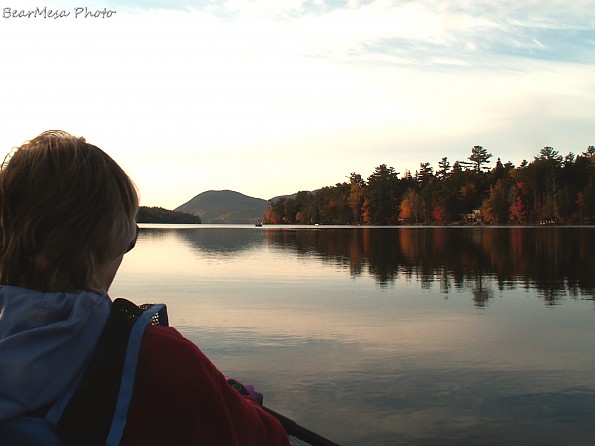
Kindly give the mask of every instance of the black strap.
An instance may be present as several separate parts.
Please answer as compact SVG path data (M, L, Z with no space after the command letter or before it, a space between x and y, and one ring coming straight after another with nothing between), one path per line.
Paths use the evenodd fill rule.
M128 339L135 322L149 305L138 306L124 299L116 299L112 305L112 309L104 330L99 340L95 351L71 399L66 407L57 427L57 432L66 446L77 446L82 445L95 446L104 445L109 432L118 397ZM156 325L167 325L167 315L165 309L152 322Z

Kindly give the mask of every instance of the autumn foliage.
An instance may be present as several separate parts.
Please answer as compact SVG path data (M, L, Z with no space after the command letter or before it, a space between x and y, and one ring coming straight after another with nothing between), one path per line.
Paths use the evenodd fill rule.
M595 223L595 146L589 146L585 152L577 156L571 153L563 157L551 147L544 147L531 162L524 161L516 168L510 161L504 164L498 159L493 168L485 167L492 155L480 146L474 146L467 161L457 161L451 164L446 157L441 158L436 174L429 162L421 163L419 170L412 174L408 171L403 175L385 164L379 165L366 180L354 172L349 175L348 181L311 192L302 191L293 196L281 198L270 204L264 222L272 224L358 224L381 225L404 224L452 224L467 222L490 224Z

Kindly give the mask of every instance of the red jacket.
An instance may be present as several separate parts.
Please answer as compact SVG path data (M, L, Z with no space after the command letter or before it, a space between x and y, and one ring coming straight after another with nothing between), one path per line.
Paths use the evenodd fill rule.
M148 326L144 335L139 355L132 399L121 446L151 445L234 446L289 446L289 440L281 424L266 412L251 398L242 396L228 384L224 376L196 346L172 327Z

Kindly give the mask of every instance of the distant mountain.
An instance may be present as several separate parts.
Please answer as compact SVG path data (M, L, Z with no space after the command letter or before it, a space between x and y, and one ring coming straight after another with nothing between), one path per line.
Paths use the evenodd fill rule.
M224 223L247 224L254 223L263 220L268 206L268 201L263 199L255 198L247 196L238 192L227 190L218 191L210 190L197 195L186 203L176 208L175 211L198 215L203 223Z

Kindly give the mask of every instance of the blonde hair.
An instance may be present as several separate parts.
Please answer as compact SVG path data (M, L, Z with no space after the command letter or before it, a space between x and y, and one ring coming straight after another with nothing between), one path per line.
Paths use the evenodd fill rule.
M65 132L52 130L43 133L9 153L0 169L0 283L47 291L87 290L94 288L94 275L97 265L123 254L135 234L135 217L138 210L138 194L131 180L115 161L99 148Z

